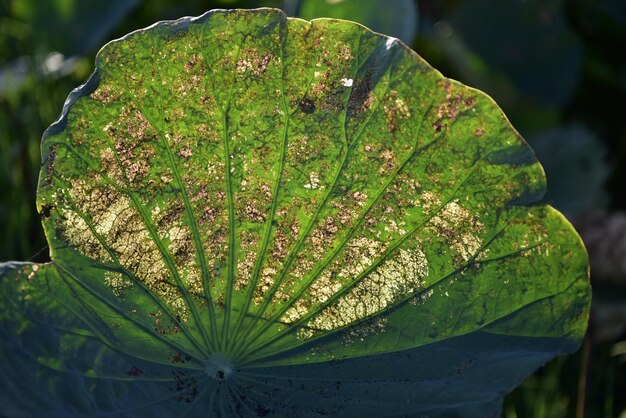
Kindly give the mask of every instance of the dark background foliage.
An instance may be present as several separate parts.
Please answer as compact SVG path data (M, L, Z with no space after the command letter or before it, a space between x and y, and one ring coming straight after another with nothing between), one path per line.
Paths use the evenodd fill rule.
M200 14L212 8L279 6L288 14L305 18L332 17L355 20L381 32L399 37L445 75L482 90L493 96L523 136L532 144L548 175L548 193L545 200L563 211L580 231L590 252L594 297L589 332L579 352L550 362L505 399L505 417L626 417L626 383L626 2L620 0L316 0L0 0L0 260L48 261L48 253L34 202L40 159L39 142L44 129L56 119L70 90L84 82L93 69L95 53L105 42L160 20Z

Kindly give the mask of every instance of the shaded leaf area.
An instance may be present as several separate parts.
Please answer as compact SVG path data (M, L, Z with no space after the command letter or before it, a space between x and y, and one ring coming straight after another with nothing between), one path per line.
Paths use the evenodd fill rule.
M157 344L152 336L136 329L132 338L145 344L142 352L129 353L121 340L110 330L124 326L105 305L81 301L80 290L74 286L55 286L62 278L51 265L36 265L28 263L2 264L0 292L4 300L10 301L2 312L0 334L5 342L0 350L2 381L12 383L2 392L3 410L8 416L31 416L45 409L51 417L77 417L98 412L106 416L124 417L149 416L324 416L343 413L368 415L372 410L385 412L386 416L407 416L415 413L442 414L454 413L458 416L489 416L497 413L501 403L492 394L510 390L527 375L529 369L550 359L555 351L570 350L577 344L557 337L577 319L566 315L552 319L553 329L540 338L505 335L512 325L534 335L547 321L538 321L536 316L569 300L569 295L556 295L535 304L525 319L512 315L478 332L417 348L386 355L361 357L357 359L281 367L254 367L238 370L231 380L222 383L208 375L202 362L165 344ZM23 378L25 370L36 370L36 379L46 383L33 392L32 380ZM579 285L575 292L585 293L585 287ZM213 403L213 409L207 410L207 402ZM511 362L518 364L511 370Z
M81 297L82 290L64 279L52 265L38 265L27 263L7 263L0 266L2 277L0 292L3 302L3 309L0 313L0 335L4 343L0 347L2 390L2 413L12 417L30 417L42 414L53 417L75 417L91 415L98 412L106 416L126 417L147 416L179 416L199 393L198 380L206 376L197 360L170 348L170 344L159 343L153 335L136 329L132 335L124 335L133 342L125 343L114 331L126 325L109 306ZM129 352L127 345L144 344L145 350ZM203 391L216 391L204 384Z
M288 19L275 9L224 11L159 24L108 44L98 55L96 71L88 83L70 95L61 119L45 132L38 204L51 251L51 265L4 265L2 298L18 305L1 311L4 331L13 342L3 349L7 363L24 353L31 379L48 382L53 391L75 378L86 391L48 409L78 416L97 412L114 416L149 414L157 408L160 416L342 416L366 413L394 416L416 414L481 416L498 413L501 396L553 355L574 350L584 332L589 300L587 259L577 234L558 212L539 202L545 190L543 171L532 152L488 96L443 77L402 43L345 21ZM21 391L13 374L2 380L8 393ZM26 342L40 332L49 336L31 347ZM458 379L441 370L462 364Z

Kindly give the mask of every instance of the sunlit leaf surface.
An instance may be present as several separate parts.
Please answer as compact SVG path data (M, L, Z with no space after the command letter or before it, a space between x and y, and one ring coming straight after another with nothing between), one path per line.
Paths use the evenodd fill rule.
M7 416L241 417L497 416L503 394L553 356L576 349L585 328L589 296L587 257L577 234L557 211L539 202L545 190L544 174L534 155L490 98L444 77L401 43L346 21L287 19L279 10L263 9L255 11L216 11L197 18L161 23L106 45L98 55L96 72L85 85L71 93L60 120L45 132L38 204L53 260L50 264L8 263L0 266L0 411Z

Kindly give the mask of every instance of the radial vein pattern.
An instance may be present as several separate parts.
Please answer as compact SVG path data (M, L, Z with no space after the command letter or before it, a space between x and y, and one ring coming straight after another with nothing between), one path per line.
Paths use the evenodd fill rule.
M136 409L121 409L121 398L93 401L98 409L122 416L163 408L193 417L208 409L223 416L338 416L382 410L393 413L472 411L479 415L497 409L500 394L549 357L574 346L583 331L588 299L586 256L577 235L558 212L538 202L546 189L543 171L532 152L488 96L442 76L400 42L348 22L325 19L310 22L288 18L274 9L212 12L201 17L161 23L108 44L99 52L94 76L70 96L61 119L46 132L38 202L51 250L52 264L8 266L5 273L30 283L19 291L37 304L18 303L11 324L51 311L56 333L75 330L64 344L96 348L102 358L78 374L125 382L138 401ZM462 381L482 361L479 373L508 375L502 384L463 390ZM414 364L419 357L444 364L449 360L460 370L456 380L432 376L432 366ZM510 353L527 346L526 366L516 366ZM368 375L356 370L365 358L377 362ZM434 392L451 386L455 406ZM547 339L543 351L525 342L529 337ZM60 372L76 368L63 360L50 369ZM4 282L6 295L18 291ZM150 389L138 385L144 381L156 382ZM551 326L536 323L541 315ZM488 357L500 359L487 367Z

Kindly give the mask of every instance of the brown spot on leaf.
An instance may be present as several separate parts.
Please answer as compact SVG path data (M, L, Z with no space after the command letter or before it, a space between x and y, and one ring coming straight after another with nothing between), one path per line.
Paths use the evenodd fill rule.
M315 105L313 101L305 97L298 103L298 105L301 111L306 114L312 114L315 110Z
M53 205L48 204L44 204L43 206L42 204L40 215L43 219L46 219L50 217L51 213L55 206Z
M439 105L436 116L437 118L433 124L433 128L436 132L440 132L457 119L461 113L470 109L476 104L476 100L474 97L466 96L467 90L448 81L444 80L442 83L442 87L447 93L445 100L441 103Z
M132 366L127 372L128 375L131 376L137 377L144 374L144 372L139 368L135 366Z
M190 72L193 67L200 61L202 60L202 56L195 54L191 59L184 64L184 67L186 72Z
M92 93L91 97L105 104L108 104L116 100L118 100L121 95L121 92L117 92L109 85L101 86Z
M255 76L259 76L265 73L272 59L272 54L267 54L263 55L254 49L244 48L237 62L236 71L240 73L244 73L249 72Z

